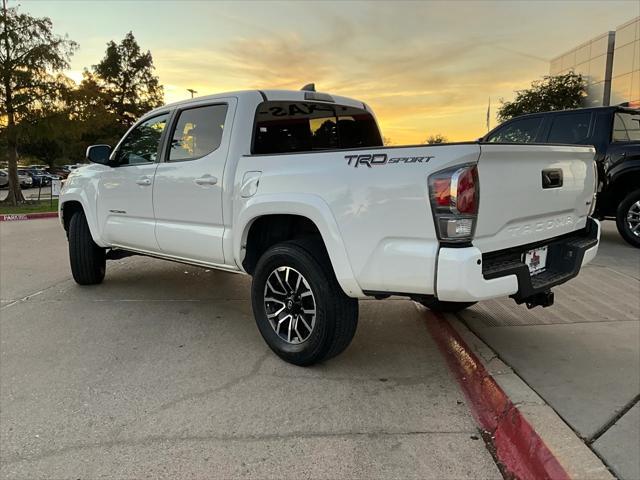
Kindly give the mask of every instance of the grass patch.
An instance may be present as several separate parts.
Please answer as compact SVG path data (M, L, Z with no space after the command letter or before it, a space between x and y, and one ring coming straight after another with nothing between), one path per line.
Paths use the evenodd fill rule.
M4 215L37 213L42 212L52 212L57 211L58 205L58 199L54 199L52 203L49 199L38 202L34 201L27 202L16 206L12 206L4 203L0 203L0 214Z

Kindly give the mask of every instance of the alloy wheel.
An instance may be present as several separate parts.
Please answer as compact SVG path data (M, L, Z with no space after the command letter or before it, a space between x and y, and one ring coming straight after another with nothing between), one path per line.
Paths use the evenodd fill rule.
M267 278L264 293L264 305L268 321L275 332L281 339L290 344L300 344L307 340L311 335L315 326L316 318L316 301L310 285L301 273L293 268L286 266L275 268Z
M640 237L640 200L632 204L629 208L626 218L629 229L631 233L637 237Z

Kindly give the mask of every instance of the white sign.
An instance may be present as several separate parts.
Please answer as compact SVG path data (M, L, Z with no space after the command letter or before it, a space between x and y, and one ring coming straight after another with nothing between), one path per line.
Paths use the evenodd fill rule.
M62 183L61 180L57 180L53 179L51 185L51 189L52 191L51 196L60 196L60 192Z

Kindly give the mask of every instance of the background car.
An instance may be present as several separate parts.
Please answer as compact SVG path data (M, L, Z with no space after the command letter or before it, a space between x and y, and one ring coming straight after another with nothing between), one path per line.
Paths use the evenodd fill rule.
M8 175L7 171L3 170L0 170L0 188L7 188L8 186Z
M33 183L33 187L38 187L47 186L51 184L51 178L47 172L43 169L38 168L34 166L30 166L23 169L19 169L19 174L25 174L31 176Z

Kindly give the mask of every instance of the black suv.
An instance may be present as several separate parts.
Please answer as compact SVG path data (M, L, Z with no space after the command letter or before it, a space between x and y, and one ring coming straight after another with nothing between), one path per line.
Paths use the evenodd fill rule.
M615 219L621 236L631 245L640 248L640 109L630 108L623 106L612 106L548 112L523 115L510 120L497 127L480 140L484 142L511 143L551 143L593 145L596 150L596 159L598 170L598 192L595 210L593 216L600 219Z

